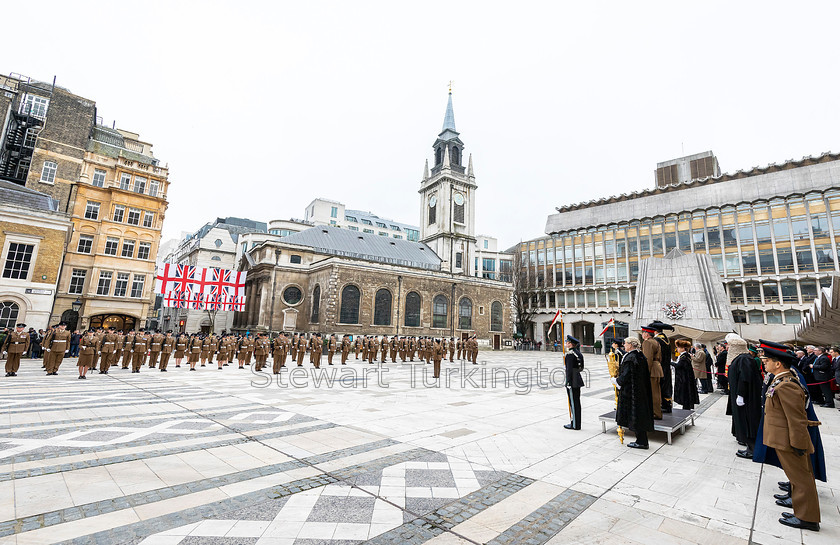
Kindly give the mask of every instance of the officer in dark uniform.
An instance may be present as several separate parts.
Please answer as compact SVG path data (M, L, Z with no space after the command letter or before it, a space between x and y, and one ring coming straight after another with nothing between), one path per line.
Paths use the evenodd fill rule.
M579 349L580 341L571 335L566 336L565 344L567 351L565 358L566 386L570 410L571 422L563 427L567 429L581 430L581 412L580 391L584 384L581 374L584 368L584 359Z

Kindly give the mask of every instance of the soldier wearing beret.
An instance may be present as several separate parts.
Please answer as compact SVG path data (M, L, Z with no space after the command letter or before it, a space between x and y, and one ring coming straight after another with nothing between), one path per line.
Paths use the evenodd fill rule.
M17 323L14 331L10 332L6 337L3 342L1 351L4 355L8 354L8 358L6 362L6 377L15 377L19 367L22 354L28 351L30 347L30 336L25 330L26 325L22 323Z

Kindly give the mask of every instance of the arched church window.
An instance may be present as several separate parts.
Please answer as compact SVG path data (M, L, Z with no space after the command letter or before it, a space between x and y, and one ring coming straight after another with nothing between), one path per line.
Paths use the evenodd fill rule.
M442 162L442 158L443 152L442 148L439 147L436 152L436 165L440 165Z
M491 305L491 331L503 331L503 310L502 305L499 301L494 301Z
M459 329L472 329L471 318L472 320L472 310L473 306L471 300L465 297L460 300L459 305Z
M383 288L376 291L374 306L374 325L380 325L387 326L391 324L391 317L392 297L390 291L384 288Z
M406 297L405 308L405 327L420 327L421 302L420 295L416 292L409 292Z
M432 327L437 328L444 328L447 326L448 310L448 299L443 295L437 295L433 301L433 320Z
M343 288L341 295L340 310L340 323L347 324L357 324L359 321L359 313L360 293L359 288L353 285L348 285Z
M320 285L316 285L312 297L312 308L310 322L313 323L319 323L320 297Z
M452 163L458 165L460 165L460 151L458 147L453 145L452 150Z
M3 301L0 305L0 328L14 328L19 314L19 307L17 303L10 301Z

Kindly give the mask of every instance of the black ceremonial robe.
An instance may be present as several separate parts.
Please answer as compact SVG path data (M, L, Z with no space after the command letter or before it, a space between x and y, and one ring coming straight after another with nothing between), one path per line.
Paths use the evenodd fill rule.
M647 360L640 350L633 350L626 353L621 362L616 380L620 387L619 392L616 415L616 421L619 426L625 427L637 432L646 432L654 430L654 424L650 377Z

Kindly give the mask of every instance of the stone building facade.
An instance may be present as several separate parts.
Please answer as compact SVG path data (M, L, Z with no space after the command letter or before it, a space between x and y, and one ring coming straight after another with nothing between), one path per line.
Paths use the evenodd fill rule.
M0 328L12 327L19 322L25 322L29 328L43 329L47 327L52 309L64 250L73 226L67 215L58 210L58 203L48 195L30 190L0 179L0 268Z
M403 335L459 338L475 334L483 344L501 349L512 337L511 284L440 271L440 259L425 245L404 241L384 242L396 246L392 258L374 253L363 254L334 248L323 248L327 244L305 243L313 237L305 231L280 242L267 241L248 252L244 270L248 271L245 311L236 314L234 329L240 331L290 331L366 335ZM396 258L407 250L398 246L409 246L432 257L428 262ZM309 230L331 237L344 237L348 231L330 227L316 227Z
M427 164L418 191L421 210L419 241L328 225L316 226L278 240L267 240L248 250L240 264L247 271L246 308L235 316L235 329L241 331L296 331L364 335L368 334L449 337L477 336L480 343L497 349L509 344L513 336L512 284L478 276L474 264L475 242L475 193L477 188L471 158L464 164L463 143L455 127L452 98L450 93L442 129L434 143L435 162L430 172Z

